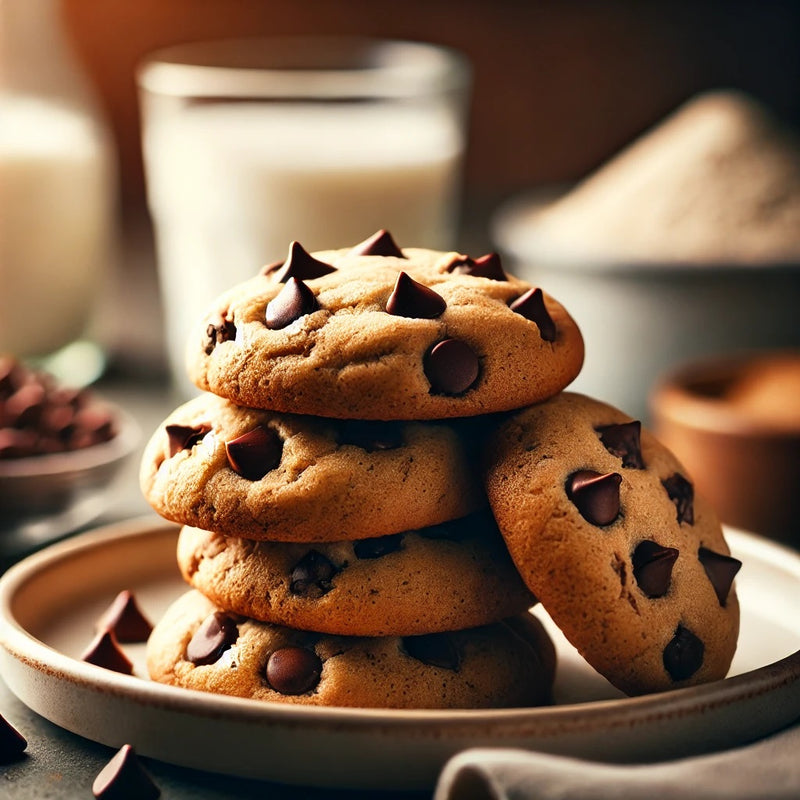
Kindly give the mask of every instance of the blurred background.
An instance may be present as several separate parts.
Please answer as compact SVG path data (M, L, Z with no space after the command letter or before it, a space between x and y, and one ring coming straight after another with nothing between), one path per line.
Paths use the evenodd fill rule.
M729 87L744 89L791 123L800 122L800 4L787 1L608 1L600 3L576 0L407 0L401 5L378 0L305 0L301 3L286 0L114 0L63 0L68 28L99 92L118 145L123 209L136 214L144 210L144 189L134 68L145 52L181 41L243 35L346 33L431 41L459 48L471 59L475 69L466 172L467 210L475 239L484 236L485 211L516 191L542 183L571 181L580 178L693 94L706 88Z

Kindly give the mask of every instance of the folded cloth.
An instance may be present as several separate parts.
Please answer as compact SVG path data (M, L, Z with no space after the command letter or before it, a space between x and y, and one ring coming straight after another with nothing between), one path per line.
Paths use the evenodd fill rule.
M464 751L447 762L439 779L433 800L653 800L797 800L800 796L800 722L790 728L749 745L713 754L654 764L610 765L574 758L514 749L477 748Z

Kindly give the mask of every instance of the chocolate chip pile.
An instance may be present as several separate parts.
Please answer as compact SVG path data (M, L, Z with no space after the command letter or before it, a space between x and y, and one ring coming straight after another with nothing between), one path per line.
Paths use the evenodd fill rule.
M182 525L177 560L191 590L176 601L156 625L148 645L148 669L153 680L202 690L284 702L385 707L480 707L534 705L550 701L556 653L543 627L527 610L539 600L591 665L626 692L640 693L723 677L735 646L739 610L730 586L740 563L726 555L717 520L704 507L695 528L692 483L673 466L658 479L672 455L642 455L639 423L598 402L584 445L580 412L571 413L565 388L579 371L584 349L575 324L553 298L505 273L496 254L473 258L459 254L436 254L435 267L415 268L412 249L404 252L384 230L329 263L293 242L287 260L266 266L255 280L222 297L190 345L190 376L207 394L176 410L155 433L142 461L142 488L155 510ZM443 471L463 483L462 502L437 512L435 501L410 529L417 498L402 493L415 468L427 470L417 491L421 497ZM425 437L446 423L460 444L445 457L410 455L411 425L429 425ZM365 531L361 520L396 494L399 499ZM553 405L557 410L527 428L525 413ZM595 604L605 616L587 631L579 624ZM607 637L610 660L592 648L596 634ZM646 526L663 519L666 539ZM546 559L566 553L567 559L548 570ZM657 632L630 633L643 620ZM649 609L665 597L668 614ZM98 639L99 662L110 657ZM375 259L375 279L364 262Z
M0 459L14 459L81 449L110 440L115 434L115 422L111 413L96 402L89 390L68 388L58 384L54 377L42 371L33 369L10 356L0 354Z

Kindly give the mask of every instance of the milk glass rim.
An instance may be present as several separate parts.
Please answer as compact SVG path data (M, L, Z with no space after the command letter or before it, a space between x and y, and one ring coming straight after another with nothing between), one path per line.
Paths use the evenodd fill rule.
M277 98L340 99L412 97L468 90L472 70L466 56L458 50L439 44L406 40L350 36L316 36L271 36L222 38L180 43L153 51L145 56L136 69L138 87L147 93L178 98Z

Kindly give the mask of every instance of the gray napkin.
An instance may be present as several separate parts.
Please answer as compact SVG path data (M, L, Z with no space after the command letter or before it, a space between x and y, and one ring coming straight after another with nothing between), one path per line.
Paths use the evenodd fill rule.
M445 766L439 778L434 800L761 800L798 800L800 796L800 724L750 745L718 753L656 764L634 765L611 765L521 750L484 748L467 750L452 758Z

